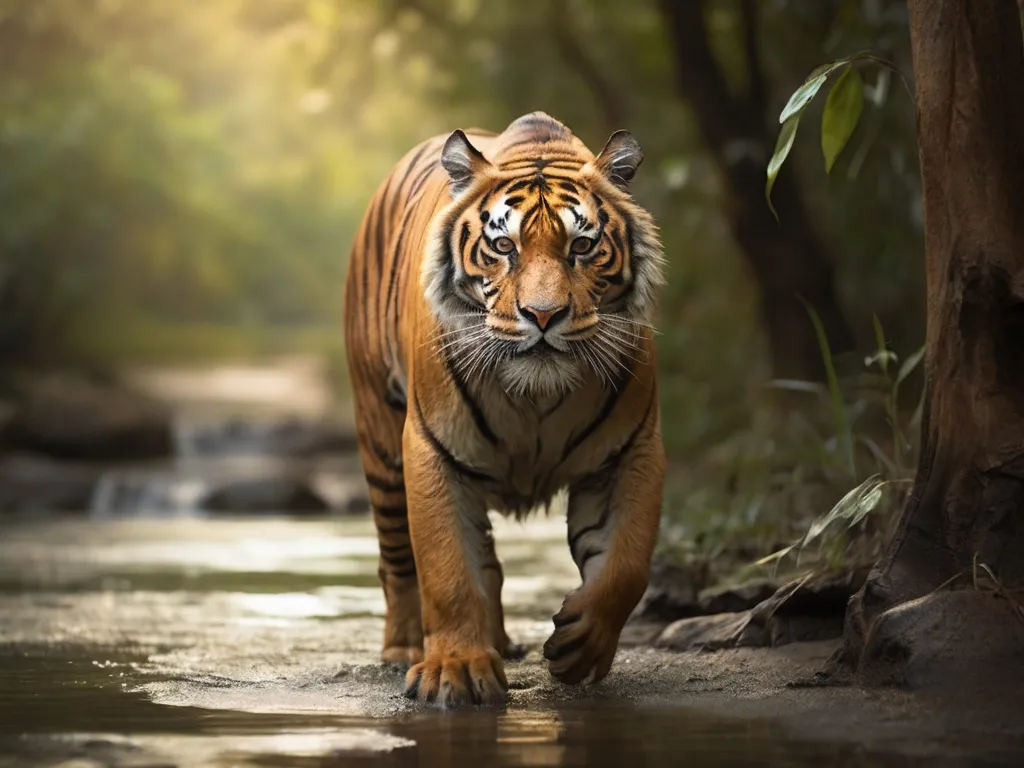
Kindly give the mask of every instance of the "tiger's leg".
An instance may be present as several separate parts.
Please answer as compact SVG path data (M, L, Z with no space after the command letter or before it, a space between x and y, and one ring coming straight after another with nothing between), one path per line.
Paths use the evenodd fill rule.
M484 575L489 527L484 504L473 497L471 486L453 478L456 468L450 466L424 424L413 417L404 432L405 473L412 535L419 577L425 645L424 661L413 666L406 675L406 696L448 707L463 704L498 704L504 701L507 685L501 657L495 646L488 617L488 590Z
M505 628L501 593L503 585L503 570L495 550L493 534L490 530L486 533L482 565L484 585L487 602L487 611L489 631L493 646L504 659L522 658L525 650L522 646L513 644L507 634Z
M579 480L570 487L568 519L570 550L583 579L582 586L567 595L560 610L553 618L555 630L543 647L551 674L564 683L578 684L593 672L593 683L603 679L611 667L623 626L645 590L649 577L651 559L658 534L665 462L658 426L656 409L652 408L633 440L612 460L616 463Z
M376 387L363 386L354 388L355 410L362 463L369 490L371 505L379 543L379 575L386 600L386 614L382 661L407 665L422 661L423 638L416 564L409 533L401 445L401 436L405 418L404 412L386 403Z

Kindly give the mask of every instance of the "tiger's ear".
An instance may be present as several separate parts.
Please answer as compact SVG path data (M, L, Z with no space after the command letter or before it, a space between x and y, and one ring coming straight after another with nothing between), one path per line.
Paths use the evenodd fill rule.
M618 130L611 135L601 152L595 160L595 165L613 184L621 189L625 190L635 174L643 159L643 153L641 147L632 134L625 130Z
M441 163L450 178L452 194L457 195L470 186L474 178L491 165L486 159L470 142L462 130L455 130L447 139L442 149L441 156Z

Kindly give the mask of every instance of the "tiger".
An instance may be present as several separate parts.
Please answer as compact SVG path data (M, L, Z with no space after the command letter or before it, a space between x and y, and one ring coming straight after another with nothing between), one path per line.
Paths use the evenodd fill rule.
M660 521L665 465L659 410L653 325L665 262L658 229L651 214L634 201L628 189L644 155L629 131L615 131L597 156L562 123L542 111L515 119L501 134L477 128L429 138L409 151L377 188L357 229L345 276L344 334L358 446L379 543L379 574L386 605L382 660L406 668L404 696L444 708L505 703L508 687L503 660L523 655L506 634L501 597L504 573L496 554L488 511L521 517L567 491L568 546L581 580L553 616L554 630L541 649L550 673L563 684L598 683L610 672L622 629L646 588Z

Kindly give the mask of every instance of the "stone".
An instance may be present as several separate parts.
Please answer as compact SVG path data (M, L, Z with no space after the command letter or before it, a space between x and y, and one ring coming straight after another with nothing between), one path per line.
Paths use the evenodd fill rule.
M60 463L43 456L19 452L9 454L0 459L0 512L85 512L89 510L94 492L102 470L86 465Z
M698 592L706 580L706 574L665 561L653 562L647 589L631 615L631 621L645 623L665 623L699 614Z
M657 647L680 651L693 650L714 650L734 647L763 645L761 634L757 627L751 627L749 613L725 613L709 616L698 616L679 620L666 627L653 644Z
M3 421L0 443L8 450L29 451L64 460L99 461L141 460L169 457L173 451L172 415L166 406L114 383L75 374L50 373L22 378L16 385L16 393Z
M262 477L229 481L207 493L198 503L199 508L207 511L245 514L262 513L312 513L323 514L331 511L331 506L305 480L286 477Z
M774 582L764 579L757 579L734 586L719 587L702 590L699 596L698 605L701 614L708 615L733 612L742 612L753 608L776 593L778 586Z
M747 611L722 613L679 620L667 626L655 642L656 646L677 650L710 649L757 646L780 646L792 643L826 640L842 636L846 602L865 580L866 568L835 574L826 574L810 580L794 582L781 587L766 599ZM748 598L767 588L767 584L749 588Z
M1017 686L1024 675L1024 610L1019 602L992 591L965 589L933 593L890 609L877 617L866 638L855 677L858 684L870 686L897 686L917 690L948 690L953 691L997 689L1007 685Z
M305 420L294 416L274 421L247 420L232 418L221 422L193 425L181 431L185 452L201 456L254 455L292 457L306 457L328 455L353 455L359 450L355 432L347 425L328 420Z

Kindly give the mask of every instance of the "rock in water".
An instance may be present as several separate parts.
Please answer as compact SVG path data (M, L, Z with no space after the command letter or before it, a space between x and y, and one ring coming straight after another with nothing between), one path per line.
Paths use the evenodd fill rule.
M329 512L332 507L304 480L283 477L240 479L229 483L213 490L200 501L198 506L202 509L213 512L256 513L314 513L323 514Z
M19 382L11 413L5 421L0 443L10 449L29 451L64 460L111 461L165 458L173 452L172 415L168 408L142 395L114 384L69 374L50 374L29 377Z

